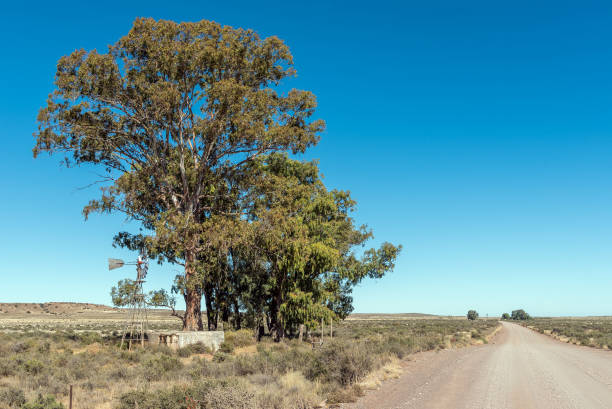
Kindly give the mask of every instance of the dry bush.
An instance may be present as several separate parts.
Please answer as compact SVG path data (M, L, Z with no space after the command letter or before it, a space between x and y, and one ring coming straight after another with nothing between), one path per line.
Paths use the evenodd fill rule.
M0 408L6 407L7 408L21 408L26 402L25 393L21 390L16 388L10 387L0 387Z
M255 379L251 378L251 385L256 386L256 388L259 404L262 408L269 409L307 409L317 407L323 400L319 395L318 390L318 385L307 380L301 372L293 371L280 376L280 378L270 377Z
M331 404L344 403L348 403L355 402L359 397L363 395L363 391L359 385L352 385L351 387L345 388L336 388L329 392L328 395L327 403Z
M195 354L206 354L212 352L210 348L206 347L205 345L200 342L193 344L177 349L178 356L185 358L191 356Z
M129 392L121 397L117 409L227 409L231 408L242 409L256 409L260 408L254 394L247 389L242 383L236 380L224 381L217 381L209 380L188 388L174 387L170 389L153 392L139 391Z

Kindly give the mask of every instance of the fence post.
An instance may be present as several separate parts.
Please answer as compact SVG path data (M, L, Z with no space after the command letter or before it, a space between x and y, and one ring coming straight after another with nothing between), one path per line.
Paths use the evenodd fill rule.
M322 316L321 321L321 343L323 342L324 330L324 319Z
M73 393L73 385L70 385L69 402L69 409L72 409Z

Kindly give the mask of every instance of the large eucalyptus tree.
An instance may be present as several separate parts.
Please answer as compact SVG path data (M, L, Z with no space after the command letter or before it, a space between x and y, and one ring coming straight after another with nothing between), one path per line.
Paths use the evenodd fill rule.
M311 119L317 103L311 92L295 90L282 94L275 89L281 80L294 74L292 57L287 46L276 37L262 38L252 31L223 26L206 20L195 23L179 23L138 18L129 33L104 52L79 50L58 60L54 91L39 114L34 157L44 152L61 154L68 165L90 164L99 167L103 175L101 194L84 208L85 217L91 212L122 212L151 231L147 244L151 253L161 258L184 265L183 288L186 310L183 322L185 330L198 330L203 328L200 310L204 269L199 265L208 252L217 253L220 246L234 237L241 221L241 206L232 204L242 199L240 188L252 161L263 155L279 151L302 152L317 142L325 123Z

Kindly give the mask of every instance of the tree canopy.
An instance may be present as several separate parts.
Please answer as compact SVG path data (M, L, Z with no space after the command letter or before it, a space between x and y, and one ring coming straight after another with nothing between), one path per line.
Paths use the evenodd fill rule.
M511 313L511 319L514 320L527 320L531 319L531 316L522 309L517 309L519 310L513 310Z

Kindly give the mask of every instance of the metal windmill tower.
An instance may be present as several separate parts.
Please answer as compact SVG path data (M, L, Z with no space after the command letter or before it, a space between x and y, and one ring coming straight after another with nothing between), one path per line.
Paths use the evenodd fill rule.
M129 310L122 336L120 348L123 347L124 342L128 342L128 350L131 350L132 344L138 342L144 347L147 335L148 325L147 303L143 288L143 284L147 275L148 269L148 259L146 250L141 249L137 262L125 262L119 259L108 259L109 266L109 270L119 268L125 265L136 265L137 274L129 305Z

